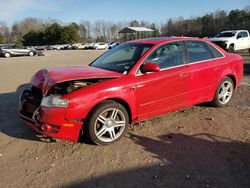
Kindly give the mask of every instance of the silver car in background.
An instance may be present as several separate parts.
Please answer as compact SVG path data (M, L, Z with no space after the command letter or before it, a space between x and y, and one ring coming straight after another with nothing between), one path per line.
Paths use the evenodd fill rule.
M33 56L37 54L38 53L37 50L23 46L14 44L7 44L3 45L0 45L0 56L6 57L7 58L13 56Z

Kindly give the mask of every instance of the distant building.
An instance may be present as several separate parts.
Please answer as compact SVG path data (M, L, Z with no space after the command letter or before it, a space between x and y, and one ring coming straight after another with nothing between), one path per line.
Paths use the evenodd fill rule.
M122 40L123 39L124 41L128 40L141 39L146 37L150 37L153 35L151 35L154 31L154 30L144 27L126 27L117 33L122 34L123 34Z

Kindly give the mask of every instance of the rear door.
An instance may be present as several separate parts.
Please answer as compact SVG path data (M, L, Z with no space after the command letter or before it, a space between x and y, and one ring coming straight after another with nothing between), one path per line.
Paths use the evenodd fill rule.
M188 78L187 70L185 64L184 51L184 47L183 42L172 42L163 45L151 53L148 57L144 63L150 62L153 63L157 63L160 67L160 71L152 73L144 74L139 73L136 77L137 84L136 89L137 102L138 116L139 120L147 118L180 108L181 106L185 106L186 100L185 102L186 85Z
M216 56L216 51L214 51L213 47L202 41L189 40L191 41L186 41L187 54L188 58L188 72L190 73L190 77L187 84L188 96L187 100L190 105L206 101L211 100L214 94L215 83L217 83L217 76L216 72L220 67L220 62L219 58L223 57L219 51Z
M14 45L13 47L13 51L14 51L16 55L28 55L28 54L30 50L23 46L18 45Z

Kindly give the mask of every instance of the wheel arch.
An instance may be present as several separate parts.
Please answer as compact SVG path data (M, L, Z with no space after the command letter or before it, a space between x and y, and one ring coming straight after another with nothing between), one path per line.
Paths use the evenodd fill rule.
M88 113L86 117L87 118L88 118L90 114L94 111L94 109L102 103L103 103L107 101L113 101L118 103L122 105L126 110L128 114L129 118L129 124L132 123L132 113L131 108L128 102L123 99L119 98L107 98L103 100L98 102L98 103L94 105Z
M85 121L79 133L78 139L81 139L83 135L86 135L86 138L93 143L99 145L106 145L116 142L122 138L127 131L128 127L131 121L131 112L129 105L125 100L118 98L107 98L103 100L98 102L96 105L94 105L87 115ZM93 122L96 122L96 118L101 114L98 114L100 111L95 114L95 110L101 110L99 109L97 108L102 108L101 111L102 113L103 111L103 109L108 109L104 106L107 105L108 105L112 104L116 106L121 109L121 105L123 110L122 111L127 111L127 115L125 115L127 122L127 117L129 122L129 123L126 123L124 127L121 131L119 129L120 134L119 136L115 138L116 137L111 138L112 136L109 138L112 140L108 141L103 140L100 138L98 138L94 129L95 129L96 125L93 124ZM107 132L106 128L104 128L105 132ZM84 125L85 123L86 125L85 127ZM92 118L93 116L94 118L94 119ZM106 127L106 125L103 126Z
M219 101L219 93L221 85L223 82L223 81L227 79L227 80L231 80L230 82L232 81L234 85L234 88L231 90L233 90L231 94L233 94L234 91L236 87L236 80L234 76L235 75L228 74L223 77L222 78L219 83L214 94L213 98L214 99L210 101L210 104L215 107L223 107L224 105L228 105L226 104L231 100L232 96L231 98L232 95L230 96L229 101L228 101L223 104Z
M235 72L233 67L227 67L229 68L225 69L221 72L220 73L219 79L217 81L216 86L216 90L217 88L221 82L221 81L227 77L230 77L228 78L232 79L234 85L234 89L236 89L237 88L239 83L238 83L239 81L237 77L237 72Z
M132 121L132 114L131 109L129 105L125 100L118 98L112 98L107 100L112 100L118 103L120 103L123 107L124 105L124 107L127 111L129 118L129 123L133 122Z
M230 43L229 45L228 43L227 51L229 52L231 45L233 47L233 51L232 52L236 51L235 50L235 44L234 43Z
M234 85L234 89L236 89L236 84L237 84L235 76L231 74L227 75L223 78L223 79L227 77L230 77L228 78L232 79Z

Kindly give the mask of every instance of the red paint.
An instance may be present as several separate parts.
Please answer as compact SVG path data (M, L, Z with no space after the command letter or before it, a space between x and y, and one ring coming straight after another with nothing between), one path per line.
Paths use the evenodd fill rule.
M41 116L40 123L50 125L55 125L60 127L57 133L51 133L37 129L37 126L25 120L32 128L42 134L57 138L73 141L77 141L81 127L88 114L96 105L105 100L110 99L121 101L128 106L132 124L139 121L196 104L212 100L219 83L225 76L230 76L236 80L236 87L239 85L243 75L243 59L238 55L234 54L230 54L208 41L195 38L184 38L171 38L159 40L145 40L133 41L130 43L150 43L155 45L144 54L127 74L122 74L97 68L87 66L83 67L69 67L49 69L40 71L33 76L31 83L42 90L45 95L55 83L78 79L105 78L115 78L109 80L88 86L63 96L63 98L69 99L71 104L66 108L49 108L41 107ZM177 67L156 71L157 67L151 64L148 68L156 70L155 72L136 75L136 73L148 55L152 53L156 48L165 43L175 41L185 41L190 40L204 41L218 49L222 53L224 57L191 64L187 64ZM65 124L73 124L73 127L63 126Z
M48 91L54 84L59 83L66 81L83 79L104 78L112 78L121 76L122 74L119 73L106 70L88 66L74 66L70 67L60 67L56 68L44 69L39 71L32 77L31 82L33 85L37 87L42 89L44 93L47 93Z

